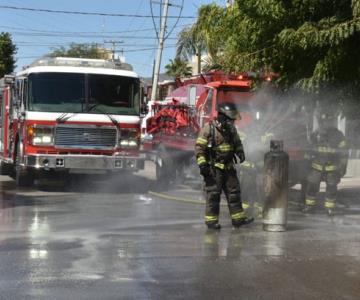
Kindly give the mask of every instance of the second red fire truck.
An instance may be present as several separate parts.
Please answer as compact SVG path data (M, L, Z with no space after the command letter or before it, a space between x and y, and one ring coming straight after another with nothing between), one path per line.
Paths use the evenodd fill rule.
M156 101L150 104L150 112L146 124L147 137L151 137L150 145L152 149L149 153L148 157L155 162L157 178L161 182L168 182L189 169L193 165L195 140L199 130L205 123L217 116L217 103L234 103L241 113L242 118L236 125L240 135L244 134L249 136L244 143L253 151L268 151L270 138L283 139L291 160L290 180L292 184L300 182L304 175L303 140L306 140L306 130L302 118L296 118L296 112L292 112L288 105L280 104L272 95L274 91L272 85L267 83L272 79L269 75L261 79L265 84L265 88L261 89L260 93L253 89L253 78L247 73L236 75L226 74L220 71L214 71L193 78L189 78L177 82L177 87L164 101ZM295 131L289 128L294 127ZM144 143L148 143L145 138Z

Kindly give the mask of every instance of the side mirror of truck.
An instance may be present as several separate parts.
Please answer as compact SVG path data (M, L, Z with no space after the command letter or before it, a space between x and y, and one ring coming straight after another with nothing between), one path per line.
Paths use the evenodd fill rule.
M149 112L149 109L146 102L145 97L144 99L141 103L140 110L140 114L145 115Z

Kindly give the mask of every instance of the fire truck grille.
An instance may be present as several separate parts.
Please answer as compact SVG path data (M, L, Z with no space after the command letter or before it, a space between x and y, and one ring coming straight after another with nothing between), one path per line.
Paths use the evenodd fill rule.
M69 126L60 126L62 125L56 127L55 132L55 146L59 148L69 148L92 149L111 149L115 147L117 142L117 131L115 128L93 127Z

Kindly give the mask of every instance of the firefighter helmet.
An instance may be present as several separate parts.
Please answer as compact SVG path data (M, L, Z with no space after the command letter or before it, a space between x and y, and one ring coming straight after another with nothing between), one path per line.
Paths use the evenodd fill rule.
M338 111L334 106L330 105L327 106L319 107L316 109L316 116L318 120L318 121L333 120L337 118L338 116Z
M331 109L319 109L316 113L317 118L319 126L319 127L324 129L329 128L335 126L336 120L338 115L337 112Z
M232 120L240 119L240 113L239 113L235 104L231 103L219 103L217 107L217 111Z

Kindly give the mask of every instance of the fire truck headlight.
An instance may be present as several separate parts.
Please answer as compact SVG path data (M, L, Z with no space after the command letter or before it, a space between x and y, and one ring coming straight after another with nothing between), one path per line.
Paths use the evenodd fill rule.
M54 140L53 127L49 126L41 126L33 125L28 127L28 135L29 143L35 146L49 146L54 144Z
M120 142L120 146L126 148L134 148L138 146L138 141L136 140L121 140Z
M129 143L129 147L137 147L138 145L137 141L133 140L130 140Z
M131 128L127 129L121 129L120 134L120 138L119 143L120 147L125 148L135 148L139 146L139 142L140 134L139 130L138 130L134 128Z
M46 144L44 143L48 144L52 142L52 136L43 136L42 139L42 143L43 143Z

